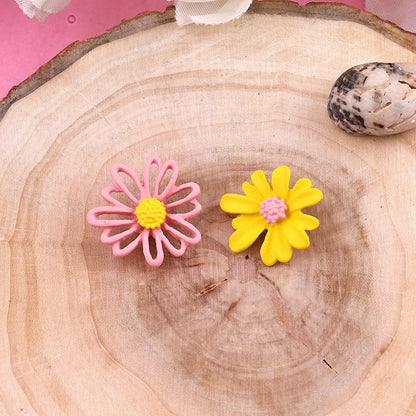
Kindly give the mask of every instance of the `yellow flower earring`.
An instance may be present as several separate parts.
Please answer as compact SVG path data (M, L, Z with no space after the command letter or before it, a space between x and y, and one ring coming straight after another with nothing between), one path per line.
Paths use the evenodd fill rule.
M261 258L265 265L271 266L278 262L287 262L292 258L293 248L302 249L309 247L310 243L309 238L305 230L315 230L319 225L319 220L313 216L303 213L301 209L317 204L324 196L318 188L313 188L310 180L305 178L299 179L293 188L289 190L289 185L291 173L287 166L280 166L272 172L272 183L270 184L264 172L259 170L251 175L252 184L247 182L242 183L242 189L245 195L231 194L226 194L221 198L220 205L223 211L232 214L240 214L232 220L232 225L235 230L229 240L229 247L233 252L238 253L250 247L263 231L268 230L260 251Z

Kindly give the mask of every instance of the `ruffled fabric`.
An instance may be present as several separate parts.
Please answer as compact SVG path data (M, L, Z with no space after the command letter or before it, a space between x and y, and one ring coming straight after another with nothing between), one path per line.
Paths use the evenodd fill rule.
M224 23L239 17L247 11L253 0L175 0L177 22L180 26L192 23L212 25L217 24ZM369 11L383 19L391 21L397 24L406 30L416 32L416 2L413 0L397 0L393 2L388 2L377 0L365 0L365 10ZM15 0L19 6L28 17L36 17L41 21L45 19L49 14L59 12L69 4L71 0ZM357 7L364 8L363 2L350 0L345 0L345 3ZM305 0L296 0L301 6L309 2Z
M176 18L177 22L180 26L192 23L212 25L228 22L239 17L247 11L253 0L216 0L212 1L200 0L175 0L176 12Z
M40 21L44 21L49 14L56 13L60 11L66 7L70 2L70 0L16 0L16 2L22 10L24 14L31 18L36 17Z

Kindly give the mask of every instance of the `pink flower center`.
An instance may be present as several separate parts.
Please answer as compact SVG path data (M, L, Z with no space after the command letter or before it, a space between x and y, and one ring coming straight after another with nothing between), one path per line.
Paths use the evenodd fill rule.
M265 218L267 223L275 223L279 220L286 218L285 211L288 209L284 202L284 199L279 199L275 196L268 198L260 203L261 209L259 213Z

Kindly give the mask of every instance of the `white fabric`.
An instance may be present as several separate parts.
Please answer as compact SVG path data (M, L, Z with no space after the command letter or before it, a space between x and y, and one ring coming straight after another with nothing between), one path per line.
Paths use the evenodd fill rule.
M388 20L397 24L404 29L412 32L416 32L416 0L366 0L366 10L369 11L383 19Z
M15 0L24 13L31 18L36 17L42 22L49 14L59 12L69 4L71 0Z
M205 0L175 0L176 12L176 20L179 25L183 25L191 23L208 24L212 25L215 24L224 23L237 18L246 12L253 0L213 0L209 1Z
M253 0L175 0L176 10L176 18L179 25L183 25L191 23L214 24L224 23L239 17L246 12ZM19 6L28 17L36 17L41 21L45 19L49 14L59 12L70 3L70 0L15 0Z

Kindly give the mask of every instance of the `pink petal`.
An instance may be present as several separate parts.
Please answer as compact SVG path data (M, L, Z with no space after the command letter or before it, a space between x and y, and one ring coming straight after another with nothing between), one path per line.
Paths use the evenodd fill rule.
M87 220L90 225L97 227L113 227L131 225L137 223L137 219L134 214L134 210L130 208L126 207L125 208L118 206L100 206L102 207L97 207L90 210L87 215ZM112 214L127 215L134 216L134 218L126 220L107 219L99 220L98 217L107 214Z
M192 183L186 183L176 187L174 189L168 196L167 199L170 198L178 193L187 189L190 189L190 193L184 197L176 201L170 203L166 203L165 206L167 210L183 205L187 203L192 203L195 207L196 197L200 194L200 190L199 186L195 183L191 182ZM198 212L193 215L196 215L200 212Z
M201 211L201 204L196 200L192 202L189 203L195 207L189 211L185 213L181 213L171 214L169 215L174 215L182 218L186 220L194 217L200 213Z
M107 186L102 189L101 194L105 201L109 203L113 206L118 206L124 208L132 208L127 206L118 200L114 198L111 194L114 193L120 193L119 189L117 185L109 185L111 186Z
M157 156L153 156L149 157L147 161L144 169L143 182L144 188L148 194L147 197L153 196L153 192L150 188L150 182L151 168L154 163L158 168L158 172L159 171L162 165L161 159Z
M176 257L183 255L186 250L187 246L188 245L181 240L179 240L180 244L180 248L176 248L169 240L166 236L166 233L172 234L169 229L164 229L165 232L162 237L162 242L163 244L170 253L171 254Z
M138 245L142 242L145 237L146 231L148 235L148 230L143 230L143 232L139 234L136 238L123 248L121 248L121 242L123 241L116 241L112 246L112 250L114 255L119 257L123 257L126 256L136 249Z
M168 231L171 235L180 240L182 244L190 245L193 244L197 244L201 239L201 235L198 229L190 223L183 218L182 214L167 214L166 219L163 225L162 224L162 229ZM189 237L178 230L172 227L170 227L169 223L175 223L180 225L191 233L194 237Z
M113 230L113 228L105 228L101 235L101 242L105 244L113 244L117 242L122 242L129 237L135 233L139 233L141 229L140 225L136 223L126 230L122 232L111 235L110 235Z
M151 230L151 235L154 239L156 244L156 249L157 253L155 258L153 258L150 252L149 241L149 234L150 230L146 230L140 235L143 235L143 242L142 240L143 248L143 253L146 260L150 266L157 267L161 265L163 261L164 257L163 249L161 240L163 234L160 228L155 228L157 229Z
M156 181L154 194L159 200L164 201L169 197L170 197L175 188L175 184L178 177L178 172L179 170L176 161L172 160L168 160L159 170L159 173ZM169 181L165 188L161 193L160 186L168 170L172 171Z
M129 167L125 165L117 163L111 166L110 172L117 186L117 190L124 193L133 203L136 207L139 203L141 198L151 196L146 194L145 190L142 186L135 172ZM133 195L124 183L119 173L122 172L131 178L138 190L140 195L138 199Z

